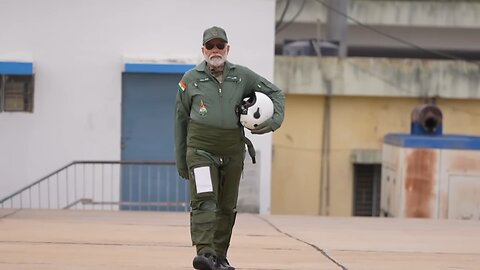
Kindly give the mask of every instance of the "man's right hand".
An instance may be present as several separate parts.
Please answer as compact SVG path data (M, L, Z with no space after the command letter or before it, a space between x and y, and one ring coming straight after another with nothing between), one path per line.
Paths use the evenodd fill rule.
M179 169L178 172L180 177L181 177L188 180L189 178L189 176L188 169Z

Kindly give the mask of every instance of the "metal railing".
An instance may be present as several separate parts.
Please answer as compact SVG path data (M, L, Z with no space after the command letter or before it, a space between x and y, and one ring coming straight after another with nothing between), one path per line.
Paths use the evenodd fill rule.
M188 182L179 178L174 161L74 161L8 196L0 200L0 208L35 208L58 209L129 210L156 211L189 211L189 193Z

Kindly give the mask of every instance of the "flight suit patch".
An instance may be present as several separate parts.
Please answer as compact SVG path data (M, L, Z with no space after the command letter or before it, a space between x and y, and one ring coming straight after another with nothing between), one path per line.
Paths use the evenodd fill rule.
M178 84L178 89L183 92L185 91L187 87L185 83L184 83L182 79Z
M202 99L200 105L199 113L201 116L205 116L207 113L208 112L206 107Z

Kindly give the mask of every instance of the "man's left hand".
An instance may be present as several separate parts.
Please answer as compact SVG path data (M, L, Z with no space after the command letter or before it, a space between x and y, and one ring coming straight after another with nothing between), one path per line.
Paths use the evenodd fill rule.
M272 119L270 119L257 126L255 129L251 130L251 133L254 134L264 134L273 131L273 128L271 126Z

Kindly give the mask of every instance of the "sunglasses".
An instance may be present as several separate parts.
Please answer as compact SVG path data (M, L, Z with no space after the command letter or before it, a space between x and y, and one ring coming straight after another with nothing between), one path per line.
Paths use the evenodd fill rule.
M219 49L219 50L223 50L225 48L226 44L227 43L219 43L215 44L207 43L203 46L208 50L212 50L215 47Z

